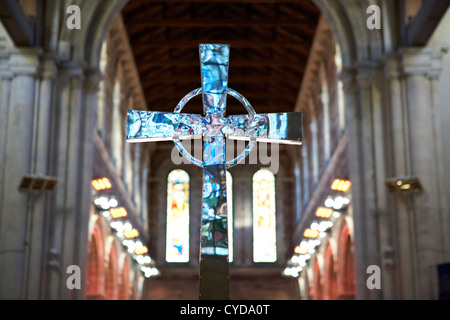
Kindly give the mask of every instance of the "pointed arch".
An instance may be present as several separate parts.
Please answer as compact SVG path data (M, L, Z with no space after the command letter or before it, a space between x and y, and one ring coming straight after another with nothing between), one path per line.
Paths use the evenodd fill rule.
M91 217L91 224L88 248L87 274L86 277L86 297L90 300L94 300L103 299L104 295L104 238L101 220L97 215Z
M324 267L324 299L329 300L337 300L337 274L334 261L333 250L329 242L328 241L325 252Z
M355 281L354 258L353 242L351 236L350 228L345 221L341 226L341 230L339 238L338 253L338 268L337 279L338 299L345 300L353 300L355 297Z
M121 262L119 288L118 299L121 300L128 300L130 297L130 262L127 254L122 252L121 257Z
M323 289L321 273L319 261L317 259L314 264L313 271L313 280L311 292L311 296L313 300L323 300Z
M298 277L298 282L300 294L300 299L302 300L306 300L310 299L310 286L309 282L308 272L302 272L299 278Z
M119 285L118 276L118 251L116 246L116 242L113 236L109 236L108 239L106 248L109 248L108 253L105 260L105 268L106 266L105 275L105 300L118 300L118 283Z

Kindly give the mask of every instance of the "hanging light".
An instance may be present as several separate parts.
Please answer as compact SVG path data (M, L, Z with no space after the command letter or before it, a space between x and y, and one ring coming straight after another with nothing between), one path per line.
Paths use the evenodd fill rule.
M115 219L122 218L127 216L127 212L125 208L121 207L119 208L114 208L110 210L110 212L111 216Z
M137 238L139 235L139 233L137 229L132 229L130 230L125 230L123 233L126 239L130 239Z
M308 252L308 248L303 246L297 246L294 250L295 253L298 254L302 255L303 254L307 254Z
M321 207L319 207L316 211L315 215L320 218L325 218L327 219L331 217L333 213L333 210L329 208Z
M351 186L351 181L347 180L345 180L335 179L332 184L331 187L331 189L336 191L347 192Z
M141 246L136 248L135 249L134 251L136 255L142 255L148 253L148 248L145 246Z
M303 236L307 238L316 239L319 235L320 232L317 230L313 230L309 228L308 228L304 231Z
M92 181L92 185L96 191L98 191L110 189L112 188L112 186L108 178L104 177L104 178L93 180Z

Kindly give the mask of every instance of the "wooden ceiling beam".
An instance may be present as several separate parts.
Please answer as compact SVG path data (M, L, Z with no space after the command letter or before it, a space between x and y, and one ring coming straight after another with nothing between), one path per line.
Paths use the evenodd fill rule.
M294 83L300 84L302 75L292 76L293 75L279 76L267 76L257 75L253 76L241 75L235 75L231 74L229 77L229 86L235 86L245 84L250 85L255 83L259 83L261 84L266 83L270 84L275 83L280 86L288 87ZM156 83L164 85L169 85L173 83L188 85L200 86L200 75L198 78L194 76L188 77L182 77L170 75L159 75L155 74L153 75L146 75L142 82L145 88L148 85L152 85Z
M215 0L214 3L241 3L245 4L247 3L251 4L268 3L276 4L291 3L297 4L298 3L303 3L312 4L312 0ZM157 3L186 3L186 1L180 0L148 0L145 2L154 4ZM207 1L208 0L189 0L189 3L202 3L211 4L211 0Z
M275 20L270 19L258 21L245 19L240 20L220 19L145 19L135 19L131 18L133 26L139 28L152 28L156 27L171 28L241 28L245 27L264 28L282 27L297 28L304 28L306 23L307 24L311 23L312 19L305 19L287 20L283 19Z
M200 43L225 43L230 44L231 48L236 48L269 49L274 47L285 48L300 48L309 47L310 43L305 40L299 39L295 41L266 40L262 39L257 41L253 40L237 39L239 40L231 39L211 39L178 40L159 40L146 42L142 42L136 39L132 42L133 48L142 47L143 50L148 49L165 47L182 48L198 48Z
M294 67L298 70L299 69L303 70L304 69L297 66L302 62L298 59L297 60L279 59L266 60L240 59L235 59L230 62L230 66L237 67L259 68L262 67ZM153 59L148 65L149 69L153 67L157 68L164 67L162 68L171 67L199 67L199 61L191 60L161 60Z

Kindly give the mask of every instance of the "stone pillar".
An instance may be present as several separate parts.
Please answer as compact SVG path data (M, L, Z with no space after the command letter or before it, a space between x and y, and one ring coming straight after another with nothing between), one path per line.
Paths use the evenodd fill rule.
M391 218L391 252L386 252L386 261L392 264L395 274L395 299L437 299L437 290L436 265L448 259L449 233L445 202L445 172L443 166L443 157L442 134L439 117L440 113L436 82L440 72L440 57L434 55L432 49L420 48L405 48L387 59L385 66L386 88L386 102L389 107L386 117L386 130L389 138L386 149L388 154L387 161L389 165L386 171L386 178L418 177L423 187L423 192L417 193L388 195Z
M55 104L55 116L52 134L54 138L54 163L52 167L54 175L58 177L59 183L53 198L51 217L49 252L47 292L46 299L81 299L85 297L85 280L88 244L88 228L91 199L91 191L90 182L92 178L94 114L95 83L99 81L94 72L87 72L82 66L75 64L67 64L61 68L57 78L57 84ZM82 290L69 290L66 284L68 276L67 268L72 265L80 266Z
M50 131L52 120L52 115L54 78L57 70L56 65L52 58L43 56L39 76L36 83L36 97L34 111L34 118L32 148L31 173L39 175L50 175ZM30 245L29 262L27 266L27 273L25 278L27 283L25 299L37 299L42 298L45 290L46 269L45 264L48 254L48 236L49 226L48 219L51 194L40 194L34 201L30 218L30 233L27 241Z
M445 175L443 164L442 134L439 125L439 102L436 81L440 71L439 60L431 50L408 48L386 59L383 74L377 66L360 66L346 73L345 79L349 129L350 174L352 181L354 212L355 254L357 299L428 299L437 298L436 265L448 259L448 219L445 213ZM399 195L388 194L384 183L387 178L418 176L424 189L422 193ZM365 271L369 265L377 265L381 267L382 290L369 290L366 286L367 275Z
M423 192L410 195L402 200L408 206L408 218L413 256L409 266L416 280L415 294L414 299L430 299L437 298L437 286L436 265L443 262L448 250L448 227L443 222L445 210L445 192L442 188L445 184L444 180L446 176L443 171L443 154L440 126L436 118L439 114L439 105L434 82L440 71L440 57L434 55L432 49L426 48L408 48L402 50L399 54L401 73L404 90L406 116L408 121L405 133L408 137L407 153L409 166L404 174L418 177L423 187ZM396 172L397 176L403 172Z
M0 274L0 299L22 299L26 297L27 284L26 279L31 250L30 235L30 218L33 212L34 198L31 194L18 192L18 186L23 176L31 173L33 157L33 146L36 112L37 81L36 77L40 66L40 50L19 48L10 51L1 67L2 85L1 116L2 120L0 152L1 157L0 216Z
M361 65L352 70L346 70L344 74L344 82L346 94L346 102L349 136L349 168L352 187L354 214L354 253L356 285L356 299L381 299L381 292L368 289L366 285L367 275L366 270L371 265L381 266L380 253L380 215L385 210L384 205L379 196L384 189L382 176L384 171L383 110L380 101L380 82L378 73L375 65Z

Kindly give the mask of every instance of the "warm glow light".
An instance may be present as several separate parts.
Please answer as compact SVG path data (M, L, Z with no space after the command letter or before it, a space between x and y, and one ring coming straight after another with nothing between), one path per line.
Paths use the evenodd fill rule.
M148 248L146 246L142 246L140 247L135 249L135 254L140 255L148 253Z
M110 189L112 186L108 178L102 178L100 179L94 180L92 181L92 185L94 188L94 189L98 191L103 190Z
M351 182L347 180L345 180L335 179L332 184L331 187L332 190L347 192L349 189L351 185Z
M135 238L139 236L139 233L137 229L130 229L132 230L127 230L122 233L124 234L125 238L130 239Z
M110 209L110 213L113 218L115 219L125 217L127 216L127 211L122 207L118 208L116 208Z
M313 230L308 228L308 229L305 230L303 235L305 236L303 237L310 238L314 239L318 237L320 232L317 230Z
M333 210L329 208L319 207L316 212L316 216L322 218L326 218L326 219L330 218L333 213Z
M401 185L400 188L402 190L408 190L412 187L411 186L410 184L403 184L405 185Z
M106 189L110 189L112 186L108 178L103 178L102 181L104 184L106 188Z
M308 248L299 246L297 246L294 251L297 254L307 254L308 252Z

